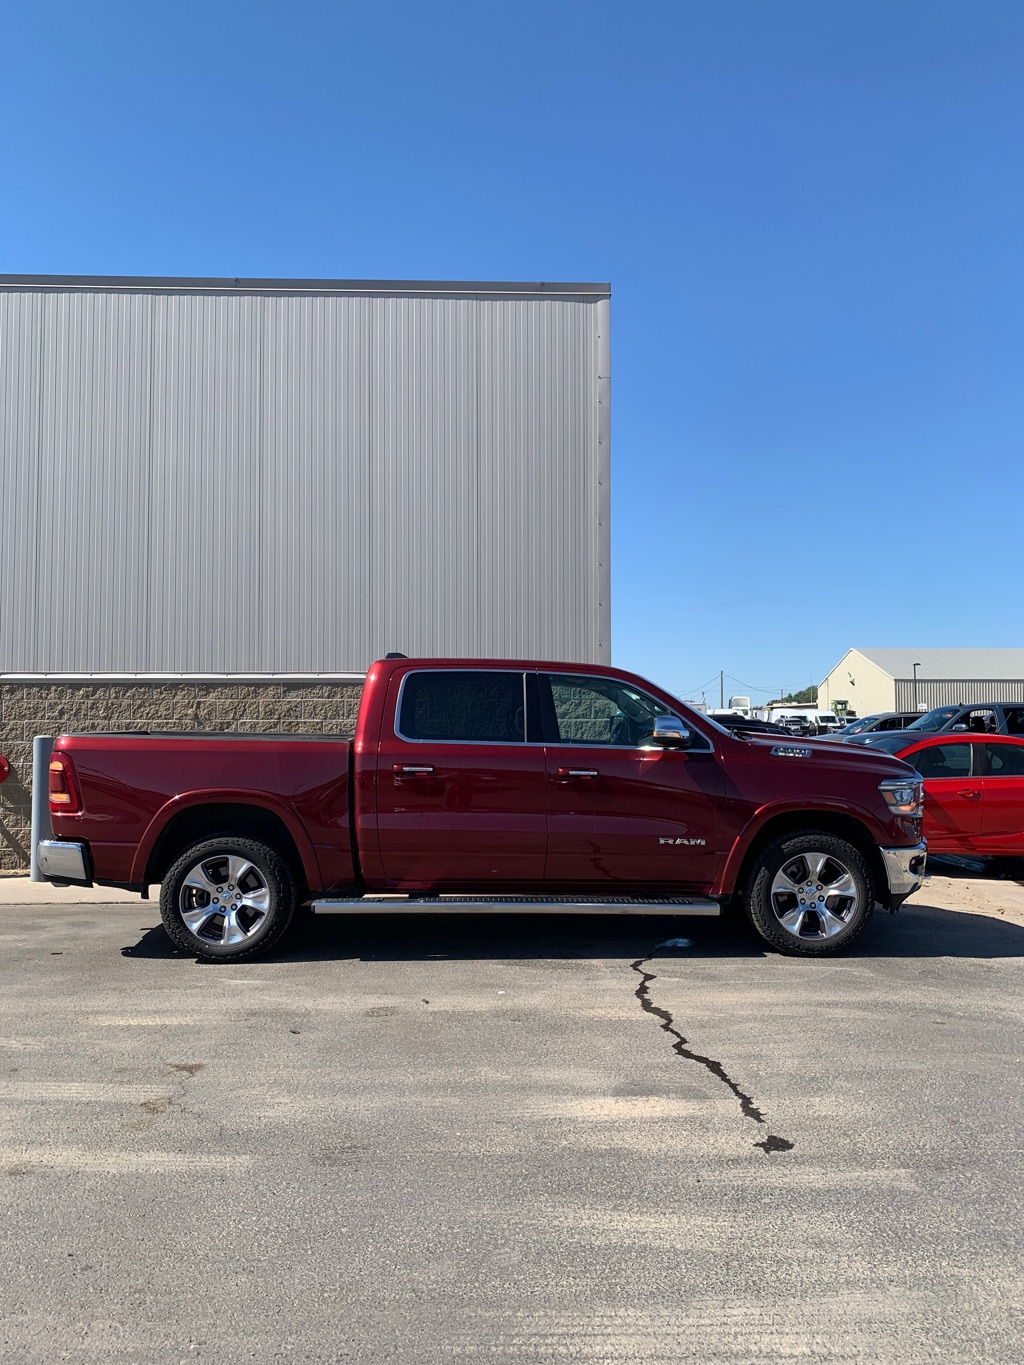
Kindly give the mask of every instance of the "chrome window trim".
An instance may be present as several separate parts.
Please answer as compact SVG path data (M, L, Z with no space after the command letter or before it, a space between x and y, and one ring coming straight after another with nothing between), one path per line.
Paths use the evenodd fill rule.
M517 741L434 739L418 739L407 736L399 727L404 690L408 679L419 673L459 673L480 672L514 674L521 671L516 669L446 668L442 669L414 668L405 673L400 684L396 703L393 729L395 737L405 743L438 745L443 744L544 749L549 748L560 750L567 747L592 748L608 751L629 752L639 754L658 754L675 751L655 746L587 744L579 741ZM677 751L682 753L715 753L715 745L699 728L673 710L666 708L664 714L674 715L695 735L704 741L704 747L693 746ZM599 675L550 673L542 669L522 670L524 709L524 737L528 730L528 716L527 673L548 678L559 676L594 678L601 680ZM646 696L650 696L643 689L639 689ZM602 679L606 681L619 681L616 679Z
M561 740L551 743L550 747L559 749L570 747L599 749L603 751L624 751L641 753L670 752L658 745L645 746L637 745L606 745L596 741ZM650 701L662 707L661 714L675 716L692 734L700 737L704 742L704 747L690 746L672 752L693 753L715 752L714 744L699 728L671 708L665 707L642 688L636 689ZM537 671L550 680L557 678L580 678L605 682L622 682L619 679L581 673L558 672L554 673L543 670ZM552 707L554 702L552 695Z
M540 742L530 742L525 739L528 731L526 670L502 668L491 669L471 668L450 668L416 668L410 670L403 676L396 701L394 724L394 736L406 743L435 745L444 744L473 745L492 747L541 748L546 747ZM400 730L399 725L406 682L412 677L422 673L436 674L475 673L482 672L515 676L519 674L522 682L523 704L523 741L454 739L437 737L421 739L410 737Z

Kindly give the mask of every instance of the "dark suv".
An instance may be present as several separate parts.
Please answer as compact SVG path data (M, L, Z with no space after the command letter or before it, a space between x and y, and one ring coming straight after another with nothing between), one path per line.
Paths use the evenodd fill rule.
M921 718L918 712L891 712L887 713L879 713L852 719L837 732L837 737L845 739L853 735L905 729Z
M1007 734L1024 737L1024 704L993 703L988 704L954 705L940 706L922 715L903 731L871 732L843 737L846 743L880 745L896 733L914 738L918 735L957 731L984 734Z

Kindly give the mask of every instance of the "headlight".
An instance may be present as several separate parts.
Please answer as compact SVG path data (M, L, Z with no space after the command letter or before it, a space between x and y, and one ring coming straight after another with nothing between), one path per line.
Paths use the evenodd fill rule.
M891 810L901 815L918 818L922 816L924 792L922 779L886 779L879 784L879 790Z

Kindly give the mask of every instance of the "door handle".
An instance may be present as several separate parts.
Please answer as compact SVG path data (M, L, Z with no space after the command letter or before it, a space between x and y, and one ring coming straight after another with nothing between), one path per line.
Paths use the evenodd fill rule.
M598 770L594 769L559 767L556 771L556 778L558 782L566 783L575 780L590 780L597 779L600 775Z
M964 799L969 800L976 800L980 799L981 794L980 790L959 790L958 795Z
M403 777L426 776L432 776L436 773L434 767L430 765L421 765L403 764L395 763L392 768L393 774L397 780Z

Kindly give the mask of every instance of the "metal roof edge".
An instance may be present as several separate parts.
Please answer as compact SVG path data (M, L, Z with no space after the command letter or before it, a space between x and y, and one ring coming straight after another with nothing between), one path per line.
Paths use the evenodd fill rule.
M250 683L321 683L365 681L365 671L326 673L119 673L115 672L41 673L0 673L0 684L73 683L86 683L90 684L167 682L180 684L205 683L239 684Z
M848 647L841 658L836 663L822 678L822 683L831 676L831 674L837 670L851 653L860 652L854 647ZM822 684L816 684L819 686Z
M356 280L219 277L142 277L51 275L0 275L0 289L55 289L109 291L223 292L228 293L263 292L360 295L366 294L463 295L492 295L540 297L574 295L602 298L611 297L610 283L459 281Z

